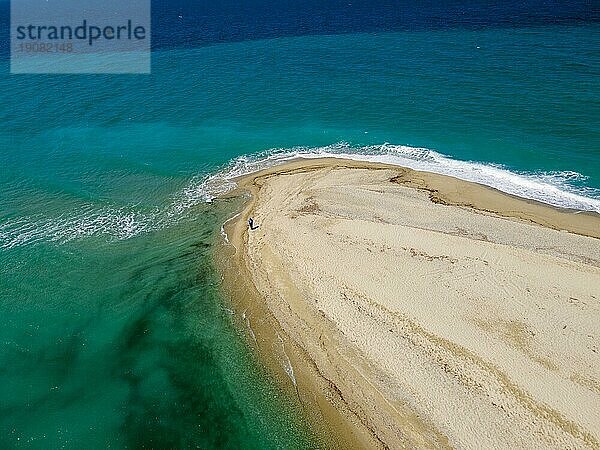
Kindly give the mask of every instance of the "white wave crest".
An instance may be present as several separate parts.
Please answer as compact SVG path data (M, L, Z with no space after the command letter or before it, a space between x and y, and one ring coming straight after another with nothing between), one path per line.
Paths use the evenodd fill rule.
M186 217L194 206L206 203L236 187L235 178L245 175L298 158L319 158L328 157L386 163L446 175L489 186L510 194L563 208L600 213L600 190L582 185L587 177L574 171L528 173L509 170L503 166L478 162L456 160L430 149L388 144L356 147L342 142L322 147L278 148L236 158L216 173L192 178L184 188L173 196L170 203L164 208L149 212L138 212L134 206L115 208L87 205L70 215L51 218L43 216L12 218L0 223L0 248L8 249L41 241L62 243L91 236L105 235L113 239L128 239L143 233L171 226Z
M0 248L10 249L19 246L45 241L61 244L74 240L96 235L104 235L121 240L135 236L148 230L152 221L149 216L124 208L114 209L108 208L97 211L93 211L88 207L83 208L75 215L50 218L41 216L31 217L19 217L0 224Z
M492 187L506 193L529 199L536 200L553 206L584 211L600 212L600 190L576 184L586 181L587 177L575 171L530 173L513 171L499 165L453 159L430 149L388 144L372 146L353 147L346 143L339 143L323 147L298 147L290 149L275 149L255 155L237 158L219 174L218 178L229 182L236 177L252 173L267 167L278 165L297 158L321 158L325 157L344 158L359 161L379 162L406 167L417 170L451 176L464 180L478 183Z

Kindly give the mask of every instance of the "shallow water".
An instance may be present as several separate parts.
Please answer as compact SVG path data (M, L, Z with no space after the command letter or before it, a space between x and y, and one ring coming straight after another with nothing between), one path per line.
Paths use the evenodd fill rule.
M3 284L1 341L2 346L0 446L7 448L14 446L82 448L124 447L179 448L183 447L278 448L289 445L304 447L311 442L298 412L286 403L284 394L266 376L244 346L243 329L219 291L220 280L211 263L212 244L221 237L214 231L230 211L216 211L216 207L200 207L195 210L195 219L184 224L128 240L108 242L92 238L74 244L25 246L0 254Z

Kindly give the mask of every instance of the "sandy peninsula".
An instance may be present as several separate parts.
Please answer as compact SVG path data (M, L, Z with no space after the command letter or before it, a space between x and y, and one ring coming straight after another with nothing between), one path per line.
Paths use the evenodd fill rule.
M245 304L253 337L264 357L281 366L285 354L286 372L302 402L325 432L334 436L332 446L350 448L600 448L600 217L596 215L552 208L457 179L390 166L329 159L296 161L239 179L240 188L253 194L242 214L228 225L228 236L235 249L236 285L245 284ZM250 232L245 221L251 216L260 227ZM284 351L273 356L280 342Z

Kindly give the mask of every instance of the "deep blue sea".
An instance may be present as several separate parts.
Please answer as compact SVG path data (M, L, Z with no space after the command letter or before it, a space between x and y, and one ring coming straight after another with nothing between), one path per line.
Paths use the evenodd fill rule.
M0 2L0 448L307 448L320 444L294 405L256 359L222 289L212 254L221 241L220 225L236 212L209 200L232 187L230 177L297 156L342 155L358 159L379 160L455 176L558 206L600 212L600 3L592 1L423 2L313 1L198 2L177 0L152 3L152 75L9 75L8 2Z

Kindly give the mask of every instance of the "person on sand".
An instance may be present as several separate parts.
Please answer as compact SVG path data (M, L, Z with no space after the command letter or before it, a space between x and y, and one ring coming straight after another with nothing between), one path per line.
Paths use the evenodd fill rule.
M258 228L260 226L256 225L255 227L254 222L254 221L252 217L251 216L248 220L248 223L250 230L254 230Z

